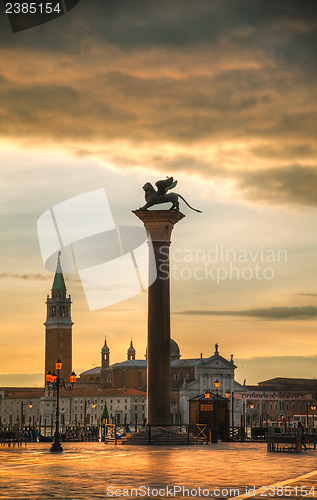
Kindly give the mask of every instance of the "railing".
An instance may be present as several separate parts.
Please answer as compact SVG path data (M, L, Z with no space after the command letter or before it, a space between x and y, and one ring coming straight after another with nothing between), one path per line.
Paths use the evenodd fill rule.
M29 442L34 442L41 441L39 442L51 441L53 440L54 432L50 425L32 426L24 426L21 428L16 424L13 426L1 426L0 432L15 432L19 431L22 441ZM79 441L83 442L90 441L96 442L100 441L100 426L95 426L90 425L86 426L63 426L61 433L60 432L62 441Z
M267 452L282 452L287 451L301 452L302 448L303 436L302 429L296 429L289 432L275 432L275 428L269 428L267 439Z
M20 431L16 430L13 431L9 430L1 430L0 433L0 445L1 447L6 446L15 446L16 443L19 447L22 443L22 434Z
M232 439L232 440L236 441L241 440L241 428L239 426L235 426L230 428L230 435Z
M131 433L130 427L126 425L112 424L105 424L104 429L105 434L104 436L104 440L105 442L117 444L119 440L121 443L126 437L126 433Z
M196 437L198 441L203 442L211 442L211 432L210 430L207 426L207 424L193 424L188 426L187 432L189 436L191 434Z

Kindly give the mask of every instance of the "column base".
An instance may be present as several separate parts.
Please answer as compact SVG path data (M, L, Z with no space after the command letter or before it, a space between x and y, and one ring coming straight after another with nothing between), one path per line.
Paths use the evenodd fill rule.
M181 433L177 427L171 426L159 426L146 426L141 429L136 433L131 434L127 435L126 440L122 442L122 444L131 445L167 445L171 446L186 445L191 445L198 444L198 439L185 433Z

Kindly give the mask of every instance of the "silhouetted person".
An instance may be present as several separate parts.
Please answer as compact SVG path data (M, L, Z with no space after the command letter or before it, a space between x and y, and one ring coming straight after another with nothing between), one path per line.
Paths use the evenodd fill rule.
M301 431L301 441L303 446L305 450L307 449L306 444L304 442L304 431L301 421L298 421L297 426L298 429L301 429L302 433Z

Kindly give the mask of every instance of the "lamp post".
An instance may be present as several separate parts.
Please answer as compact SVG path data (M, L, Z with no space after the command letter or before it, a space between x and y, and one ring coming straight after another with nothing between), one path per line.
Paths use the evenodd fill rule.
M88 400L88 402L85 398L84 409L84 426L86 430L87 424L87 405L92 405L90 406L94 409L96 408L96 404L93 400L92 402ZM90 423L91 425L91 422Z
M227 399L229 402L228 415L228 419L229 433L230 435L230 395L231 397L231 414L232 420L231 425L232 423L231 432L232 439L234 436L234 430L233 411L233 393L232 391L232 395L228 388L225 393L225 395Z
M216 390L216 428L217 438L218 436L218 400L219 394L218 396L218 391L220 384L219 380L217 380L214 382L214 386Z
M310 403L306 402L306 423L307 431L308 433L309 419L309 404Z
M249 424L251 430L252 428L254 414L253 412L254 406L255 406L253 402L250 402L248 406L248 407L251 411L250 410L248 417L249 415ZM247 431L247 426L246 429Z
M61 443L61 438L59 430L59 393L60 389L64 389L68 391L73 389L74 385L76 381L76 375L73 371L70 375L70 380L71 386L67 387L65 383L64 379L60 378L60 372L62 368L62 362L58 359L55 364L55 367L57 374L56 376L55 372L51 373L50 370L46 375L46 382L48 389L56 391L56 402L55 423L55 427L54 440L50 450L52 452L62 452L63 450Z
M26 405L31 409L33 405L31 401L27 402L23 402L23 399L21 402L21 428L23 428L24 422L24 414L23 412L24 408Z
M312 412L316 411L317 405L316 407L316 403L312 403L311 406L311 408ZM312 426L314 429L314 413L312 413Z

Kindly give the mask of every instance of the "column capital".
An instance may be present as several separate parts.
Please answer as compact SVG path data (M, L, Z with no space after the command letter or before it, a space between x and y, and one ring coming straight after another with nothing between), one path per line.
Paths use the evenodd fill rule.
M143 222L146 229L150 234L152 242L160 241L161 242L170 242L171 234L175 224L186 216L178 210L136 210L132 212Z

